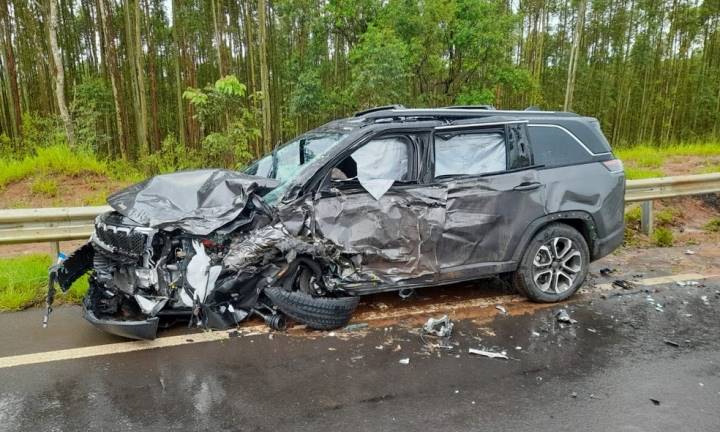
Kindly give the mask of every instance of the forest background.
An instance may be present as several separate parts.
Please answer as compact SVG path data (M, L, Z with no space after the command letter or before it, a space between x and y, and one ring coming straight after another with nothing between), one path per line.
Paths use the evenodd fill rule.
M506 109L568 110L598 118L611 143L619 149L640 145L643 153L690 143L707 143L716 148L720 131L720 0L125 0L0 0L0 165L35 157L45 149L110 161L123 172L142 175L201 166L242 167L277 144L329 120L372 106L398 103L410 107L487 104ZM0 174L0 187L13 180L12 173Z

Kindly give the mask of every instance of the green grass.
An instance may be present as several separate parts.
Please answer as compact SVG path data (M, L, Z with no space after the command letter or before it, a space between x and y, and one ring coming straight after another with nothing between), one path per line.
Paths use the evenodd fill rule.
M625 163L626 178L630 179L641 179L646 178L661 177L665 175L662 169L664 163L671 157L693 156L704 157L720 157L720 142L711 142L709 143L681 143L659 147L645 144L624 148L616 148L613 153ZM720 164L714 163L703 167L701 173L720 171ZM687 174L698 174L695 172Z
M31 187L32 192L36 194L43 195L49 197L54 197L58 195L58 187L57 183L54 179L44 178L37 178L33 183Z
M651 169L631 167L632 166L625 166L625 172L626 178L631 180L651 178L663 177L664 173L661 169Z
M720 164L711 164L703 167L702 172L703 173L720 173Z
M677 219L681 216L681 212L677 209L673 208L666 208L659 211L655 214L655 219L656 223L660 226L664 226L673 225Z
M641 220L642 210L640 206L633 206L626 211L624 215L626 224L630 225L633 224L639 224Z
M654 229L652 236L655 245L661 247L671 247L674 242L674 237L672 231L668 228L662 227L658 227Z
M33 254L19 257L0 259L0 311L19 310L37 304L43 303L47 292L48 269L51 264L51 257L46 254ZM70 302L78 302L87 290L87 278L84 277L74 283L68 292L64 294L58 293L55 301Z
M720 232L720 217L717 217L712 219L705 225L705 229L708 231L715 232Z
M93 153L77 150L73 150L64 145L53 145L53 146L37 149L35 154L21 159L11 159L0 156L0 188L10 183L22 180L31 176L40 176L59 175L76 176L92 174L118 179L135 180L143 179L143 175L127 163L113 161L109 162L97 158Z

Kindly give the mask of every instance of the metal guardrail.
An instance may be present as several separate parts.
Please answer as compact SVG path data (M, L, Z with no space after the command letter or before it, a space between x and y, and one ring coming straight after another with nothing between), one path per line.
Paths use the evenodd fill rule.
M98 214L111 210L109 206L91 207L48 208L30 209L16 209L0 210L0 245L49 242L52 246L52 252L57 254L59 241L87 239L92 232L94 219ZM649 234L652 230L652 200L681 196L720 192L720 173L679 176L627 181L625 202L640 202L643 210L642 227L643 231Z
M650 201L659 199L690 195L695 195L720 192L720 173L709 173L711 174L690 175L634 180L627 180L626 187L625 202L631 202Z
M641 218L641 231L648 236L653 232L653 208L652 201L658 199L720 192L720 173L709 173L710 174L676 176L636 180L628 180L626 184L625 203L640 202L642 211Z

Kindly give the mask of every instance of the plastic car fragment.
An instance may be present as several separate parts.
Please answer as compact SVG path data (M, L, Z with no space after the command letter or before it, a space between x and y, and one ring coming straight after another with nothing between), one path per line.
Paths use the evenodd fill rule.
M433 318L429 318L423 327L422 330L425 334L437 336L442 338L450 336L452 332L454 324L452 323L447 315L445 315L437 319Z
M472 348L467 351L471 354L478 355L486 357L491 358L503 359L508 360L509 358L505 352L497 352Z

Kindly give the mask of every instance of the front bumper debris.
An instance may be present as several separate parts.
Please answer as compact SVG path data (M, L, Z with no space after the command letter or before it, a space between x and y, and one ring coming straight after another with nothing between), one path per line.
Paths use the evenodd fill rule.
M148 340L152 340L156 338L159 321L159 317L153 317L145 320L129 321L125 321L114 319L108 320L99 318L90 310L83 306L84 312L84 318L96 327L102 331L129 339Z

